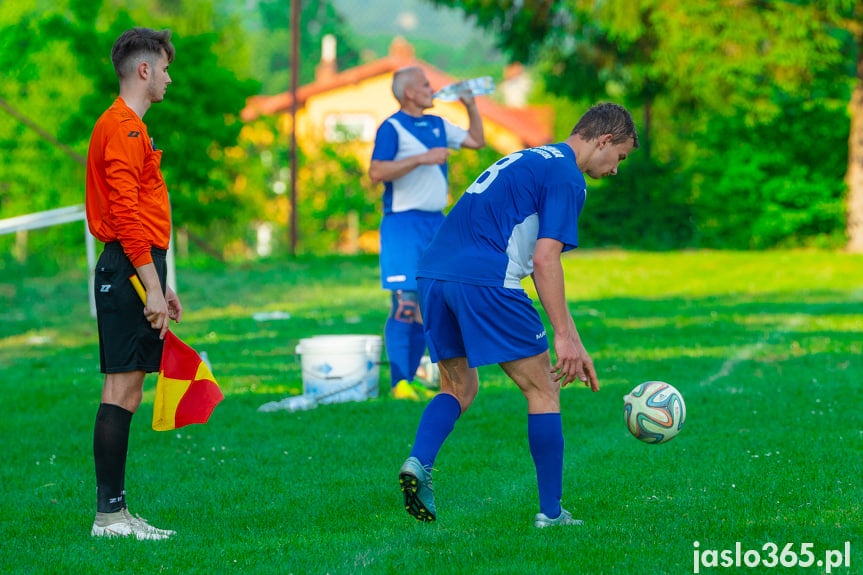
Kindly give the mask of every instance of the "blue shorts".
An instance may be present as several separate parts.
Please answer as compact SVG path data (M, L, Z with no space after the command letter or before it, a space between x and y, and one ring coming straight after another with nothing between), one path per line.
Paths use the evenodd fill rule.
M382 288L389 290L417 291L416 279L417 265L421 255L431 241L444 219L442 212L428 212L412 210L410 211L387 214L382 218L380 229L380 263Z
M520 289L481 286L419 277L418 283L420 305L424 323L424 330L432 362L457 357L466 357L470 367L500 363L530 357L548 350L549 346L545 328L531 299Z

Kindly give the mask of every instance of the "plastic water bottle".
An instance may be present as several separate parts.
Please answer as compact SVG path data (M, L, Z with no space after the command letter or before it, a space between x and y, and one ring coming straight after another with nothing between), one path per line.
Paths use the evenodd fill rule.
M436 363L432 363L431 359L427 354L421 358L418 372L422 370L424 379L435 388L439 387L440 374L438 365Z
M279 401L272 401L262 405L258 409L259 412L267 412L284 411L293 412L317 408L317 402L313 396L309 394L304 395L287 397Z
M473 96L486 95L494 92L495 88L495 84L492 76L485 76L467 80L449 85L442 88L434 94L434 97L442 101L454 101L458 100L461 92L466 88L470 90Z
M314 396L310 394L290 397L281 400L280 405L280 409L290 412L313 409L317 408L317 402Z
M202 361L212 373L212 366L209 360L208 355L206 351L202 351L198 354Z

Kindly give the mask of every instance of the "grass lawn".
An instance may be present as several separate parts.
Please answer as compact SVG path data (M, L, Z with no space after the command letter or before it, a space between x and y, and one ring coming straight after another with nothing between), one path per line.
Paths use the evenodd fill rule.
M185 318L172 331L199 351L206 351L225 396L208 423L165 433L150 430L155 375L148 377L143 404L132 424L126 483L130 508L158 526L179 531L170 541L93 540L89 533L96 505L91 436L101 388L96 324L89 314L84 270L73 270L52 278L4 273L0 282L0 430L4 447L0 478L6 494L0 501L0 573L518 573L677 574L694 572L698 556L700 573L824 573L829 550L852 551L832 573L863 573L863 322L863 256L809 251L644 253L583 251L565 259L570 310L601 377L599 394L572 386L561 393L565 439L564 505L587 523L582 527L536 531L531 520L538 507L534 471L527 444L526 401L495 365L480 369L481 392L437 457L435 479L439 521L421 525L404 513L396 473L408 454L424 404L387 398L388 369L381 368L381 398L364 402L324 405L313 411L258 413L259 405L301 392L300 361L294 350L300 338L318 334L381 333L390 301L378 284L374 257L313 259L204 270L177 270ZM623 423L622 396L638 383L659 379L676 385L686 400L688 419L682 434L666 445L648 445L631 438ZM739 541L742 551L759 550L762 561L787 560L773 567L723 567L718 551L733 550ZM791 566L785 545L798 554L811 543L812 566ZM261 311L286 311L291 319L258 322L251 316Z

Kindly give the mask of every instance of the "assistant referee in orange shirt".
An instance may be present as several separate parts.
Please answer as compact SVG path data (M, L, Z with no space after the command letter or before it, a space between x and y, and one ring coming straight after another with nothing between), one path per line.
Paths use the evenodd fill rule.
M170 241L171 219L168 192L160 168L162 152L156 148L142 119L152 103L161 102L171 81L167 68L176 55L169 30L156 31L146 28L134 28L123 33L113 46L111 58L121 86L119 96L97 121L89 144L86 184L86 207L89 229L105 246L96 267L95 286L101 369L105 375L100 406L96 416L93 445L97 488L97 511L90 535L133 537L139 540L161 540L175 534L173 530L159 529L128 511L124 481L131 418L141 404L145 374L159 371L164 339L171 318L179 323L183 311L178 297L166 284L166 254ZM146 307L142 304L128 278L136 273L148 292Z

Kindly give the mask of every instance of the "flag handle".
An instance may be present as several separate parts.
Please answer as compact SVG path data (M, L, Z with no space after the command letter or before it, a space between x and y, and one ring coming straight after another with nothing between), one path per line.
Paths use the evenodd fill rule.
M133 274L129 279L132 285L139 296L143 304L146 306L147 300L147 296L146 291L143 286L138 277L137 274Z

